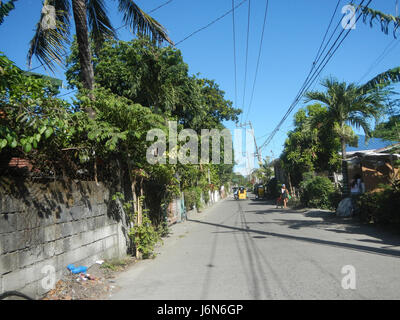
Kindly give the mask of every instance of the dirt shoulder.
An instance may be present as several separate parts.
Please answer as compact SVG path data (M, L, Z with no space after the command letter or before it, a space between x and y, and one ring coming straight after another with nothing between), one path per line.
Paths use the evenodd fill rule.
M55 288L48 292L41 300L99 300L107 298L112 293L115 288L115 278L120 273L136 263L136 259L133 257L126 257L125 259L117 260L107 260L102 264L95 264L84 274L73 274L69 272L60 280L56 283Z

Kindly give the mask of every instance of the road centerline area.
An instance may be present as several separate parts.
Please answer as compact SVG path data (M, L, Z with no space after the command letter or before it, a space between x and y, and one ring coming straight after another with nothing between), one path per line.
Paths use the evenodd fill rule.
M366 227L361 229L342 220L326 218L323 213L311 212L277 209L273 205L252 199L240 201L229 198L202 213L192 217L186 222L172 226L172 233L159 249L159 253L155 259L142 261L120 275L116 280L117 289L110 299L174 299L178 300L207 299L213 300L228 299L396 299L400 297L396 285L400 279L397 271L400 267L400 238L391 238L390 243L386 240L382 241L378 230L375 235ZM356 273L356 289L344 289L342 284L346 275L342 272L343 266L354 266Z

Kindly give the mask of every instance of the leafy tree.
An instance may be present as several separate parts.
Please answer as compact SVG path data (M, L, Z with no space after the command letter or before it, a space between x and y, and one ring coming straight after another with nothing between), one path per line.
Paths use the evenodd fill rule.
M372 136L387 140L396 141L400 141L400 115L399 100L395 100L390 102L388 110L389 119L376 125Z
M358 128L362 128L367 138L371 136L371 130L369 120L374 119L377 121L385 107L385 99L387 94L387 90L370 89L352 84L347 84L344 82L339 82L332 78L328 78L322 81L322 85L326 88L325 92L312 91L305 93L306 102L317 101L327 107L326 125L332 129L332 134L336 135L340 139L343 162L346 157L346 145L351 139L353 135L351 130L346 125L347 123ZM348 182L347 171L342 164L343 174L343 181L345 189L345 194L347 194Z
M54 90L52 82L43 78L28 75L17 67L3 55L0 55L0 104L0 151L3 156L9 157L13 155L28 159L43 173L60 170L64 172L69 166L73 166L74 171L78 170L79 163L84 164L93 161L93 150L100 156L104 156L115 150L119 141L125 139L125 133L101 119L90 119L87 114L75 109L64 101L53 96Z
M63 101L52 96L51 83L47 81L26 75L11 61L4 55L0 51L0 104L1 108L0 121L0 151L5 148L17 149L24 153L28 153L37 148L43 140L47 139L57 131L63 131L68 125L68 118L70 114L67 109L68 105Z
M232 108L232 103L224 99L224 93L214 81L190 76L188 65L184 62L180 51L170 47L158 48L146 37L129 42L119 41L107 41L94 59L94 65L96 76L96 83L105 88L110 89L113 93L150 108L154 112L176 120L186 128L197 130L209 128L222 128L222 121L236 120L240 110ZM67 78L71 86L78 86L80 70L77 46L75 42L72 46L72 55L67 59L68 65Z
M60 63L63 61L62 57L69 42L70 29L72 25L70 19L70 12L72 8L75 25L76 35L77 39L82 80L84 88L92 90L94 85L94 76L89 38L89 33L98 49L106 38L116 38L116 32L111 23L107 14L107 9L104 0L45 0L43 4L55 7L55 28L49 27L46 22L50 14L43 9L40 19L35 28L35 35L31 41L28 56L29 64L34 55L51 70L54 70L54 62ZM123 22L133 30L140 34L150 35L154 41L160 43L165 40L171 43L163 26L154 19L145 13L131 0L118 0L118 8L120 12L124 14Z
M340 141L338 137L332 133L332 128L329 124L328 113L327 107L320 104L314 104L301 109L295 114L294 119L295 129L288 134L281 157L283 165L290 177L293 185L298 186L304 173L312 171L321 172L327 171L332 172L336 171L340 166L340 159L338 153L340 149ZM356 137L349 126L347 129L352 135L352 141L357 141Z
M261 184L265 184L270 180L274 173L272 168L272 164L269 158L267 158L269 157L265 158L263 163L261 163L260 167L254 171L255 176L263 183Z

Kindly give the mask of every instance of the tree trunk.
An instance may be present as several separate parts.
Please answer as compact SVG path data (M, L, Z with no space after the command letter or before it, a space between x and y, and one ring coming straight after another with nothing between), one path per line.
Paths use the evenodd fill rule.
M290 173L288 173L288 180L290 192L291 196L293 193L293 189L291 181Z
M77 40L79 52L79 56L81 71L81 79L85 88L89 90L93 90L94 82L94 74L92 62L91 57L90 45L89 40L87 18L86 14L87 10L85 0L72 0L73 14L75 23Z
M140 198L139 200L136 193L136 178L134 177L132 177L131 185L131 189L133 198L134 206L134 211L136 214L137 218L135 222L137 226L140 226L141 224L140 202ZM141 254L136 245L136 257L137 259L141 259L142 258L142 254ZM132 172L130 169L130 173L132 174Z
M143 177L140 181L140 193L138 201L137 221L137 226L141 226L142 225L143 217L143 213L142 215L143 210L142 206L143 194L143 187L142 185L143 181ZM142 253L137 249L136 251L136 255L137 259L142 259L143 257Z
M342 139L341 137L342 160L342 172L343 192L343 196L346 197L349 195L349 183L347 166L346 157L346 143L343 137Z

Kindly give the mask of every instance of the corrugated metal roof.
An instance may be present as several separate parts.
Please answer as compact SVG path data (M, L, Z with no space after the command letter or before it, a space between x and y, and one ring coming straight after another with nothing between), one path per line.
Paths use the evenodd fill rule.
M376 150L388 147L397 143L399 142L385 140L378 138L370 138L366 143L364 135L358 135L359 139L358 140L358 147L352 147L347 145L346 147L346 151L351 152L355 151Z

